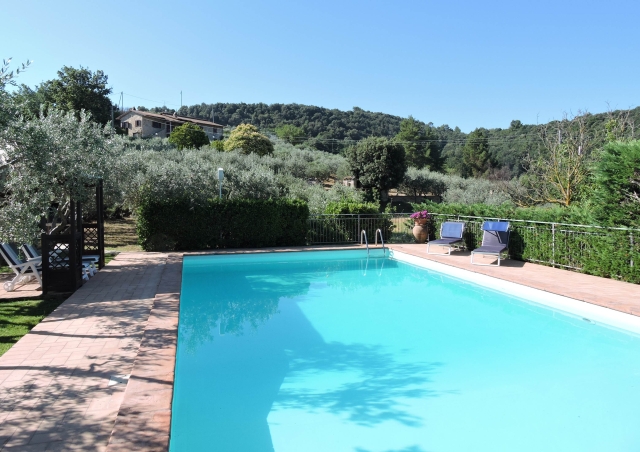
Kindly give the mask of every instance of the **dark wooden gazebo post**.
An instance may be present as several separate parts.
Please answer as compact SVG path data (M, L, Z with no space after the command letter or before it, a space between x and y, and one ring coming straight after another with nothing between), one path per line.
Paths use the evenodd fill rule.
M99 262L99 267L102 268L105 266L105 252L104 229L104 198L103 181L104 180L100 179L96 187L97 220L98 236L98 243L100 259Z
M96 189L96 199L97 219L96 223L88 224L83 223L82 206L80 202L70 201L69 227L67 234L41 234L42 248L42 265L43 293L54 292L73 292L83 285L83 268L82 257L87 255L98 256L99 269L105 266L104 239L104 215L103 180L98 180L95 185Z
M42 246L42 271L43 293L56 292L73 292L83 285L82 272L82 234L78 227L81 223L81 206L71 199L70 204L70 216L68 233L51 235L41 234Z
M82 256L98 256L99 260L98 262L100 270L104 267L105 263L104 225L104 208L103 181L101 179L96 182L96 196L95 201L97 212L96 219L96 223L91 223L81 224L81 229L83 233L82 248Z

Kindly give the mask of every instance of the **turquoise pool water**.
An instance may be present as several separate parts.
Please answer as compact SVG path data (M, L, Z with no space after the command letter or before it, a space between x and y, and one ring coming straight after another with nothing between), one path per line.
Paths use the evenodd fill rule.
M296 452L333 451L368 452L508 451L640 451L640 336L609 328L470 283L388 258L367 258L363 250L250 255L185 257L184 262L170 451Z

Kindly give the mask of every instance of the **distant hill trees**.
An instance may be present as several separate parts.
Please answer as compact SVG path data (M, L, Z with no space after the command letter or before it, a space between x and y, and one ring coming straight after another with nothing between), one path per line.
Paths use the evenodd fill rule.
M417 131L401 130L401 125L407 118L376 112L372 112L356 107L349 111L297 104L269 104L222 103L202 104L180 107L178 114L191 117L210 120L215 117L216 122L233 128L242 123L250 123L264 131L278 132L289 142L333 153L344 153L352 143L370 136L393 138L398 136L399 141L404 141L409 159L412 164L435 168L441 168L450 173L464 175L474 174L473 168L469 168L469 159L465 162L464 149L470 134L463 133L458 127L452 128L448 125L438 126L411 118L411 127ZM488 145L487 154L488 168L485 175L496 178L508 178L522 174L525 170L523 163L527 156L537 157L546 153L541 136L544 130L552 128L557 121L538 125L524 124L518 120L513 120L508 128L482 129ZM640 107L624 112L617 111L595 114L585 114L586 129L596 148L602 146L613 129L620 129L616 118L623 116L632 124L640 124ZM427 149L409 144L405 136L415 135L429 145ZM632 127L626 127L623 132L628 136L639 133ZM428 160L437 156L442 161L437 163ZM156 108L151 111L167 111L162 108Z

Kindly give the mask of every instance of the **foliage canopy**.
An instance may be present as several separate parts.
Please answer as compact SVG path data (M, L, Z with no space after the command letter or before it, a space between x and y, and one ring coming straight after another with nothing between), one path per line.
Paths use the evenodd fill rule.
M254 153L260 156L272 154L274 149L272 144L269 138L259 132L258 128L250 124L242 124L235 128L231 133L228 139L224 143L224 147L225 151L232 151L236 150L244 154Z
M179 150L186 149L198 149L204 146L209 145L210 141L205 132L198 126L192 123L187 123L175 128L168 139L170 143L174 144Z
M303 128L290 124L284 124L275 128L275 132L278 137L288 142L293 144L302 142L306 140L306 135Z
M388 189L397 187L403 179L407 166L405 159L405 151L403 145L386 138L370 137L349 148L346 153L346 158L357 181L368 194L369 199L378 199L385 202Z
M68 66L64 66L58 73L58 78L46 81L33 89L25 85L21 85L16 94L16 103L20 105L25 116L32 117L38 117L41 108L47 109L54 108L66 112L73 112L79 119L79 113L82 109L91 114L94 121L104 125L111 120L112 103L108 96L112 93L112 89L107 86L108 78L106 74L100 70L93 72L87 68L80 67L79 69Z
M404 145L407 164L420 169L424 167L433 170L441 169L441 162L438 138L435 132L430 126L426 126L409 115L409 118L404 120L400 123L400 130L394 139Z
M482 176L488 171L490 162L488 137L483 129L480 128L473 131L468 137L462 151L464 167L462 176L469 176L478 177Z
M79 121L72 112L67 113L51 108L46 117L13 123L1 132L0 143L4 148L6 164L0 169L5 177L0 177L0 228L0 241L30 242L40 231L38 225L42 216L46 216L53 203L63 207L70 199L86 202L94 192L91 186L100 178L110 180L110 173L117 170L117 157L118 147L113 144L114 136L92 121L87 113L81 112Z
M595 192L596 216L602 223L616 225L640 226L640 186L638 182L640 178L640 139L635 141L623 142L619 141L610 143L605 146L596 168L596 187Z

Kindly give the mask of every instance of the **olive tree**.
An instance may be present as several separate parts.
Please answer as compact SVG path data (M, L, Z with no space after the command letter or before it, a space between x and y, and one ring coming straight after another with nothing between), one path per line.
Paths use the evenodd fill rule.
M33 240L40 231L38 224L54 205L58 205L62 210L72 200L82 202L88 201L95 192L92 187L98 179L110 180L116 157L114 153L118 147L113 145L114 134L112 129L106 129L90 120L90 115L82 111L77 119L74 112L65 113L52 108L46 116L26 121L16 119L0 131L0 148L3 152L4 162L0 163L0 170L2 174L0 192L0 241L27 242Z
M437 196L441 196L447 188L445 181L446 176L436 172L431 171L425 168L421 169L409 167L401 183L398 187L399 190L407 194L411 194L415 197L420 196L425 196L431 194Z

